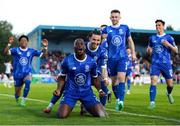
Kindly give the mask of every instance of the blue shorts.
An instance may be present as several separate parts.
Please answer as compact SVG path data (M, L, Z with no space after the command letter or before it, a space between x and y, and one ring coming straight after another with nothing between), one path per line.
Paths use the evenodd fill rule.
M150 75L152 76L156 76L154 75L159 76L160 74L161 73L165 79L172 79L173 76L172 65L167 63L153 63L151 66Z
M128 68L126 72L126 76L127 76L131 77L132 75L132 69L130 68Z
M17 87L21 87L24 83L24 78L17 78L19 79L14 79L14 86Z
M31 74L24 74L23 77L19 78L18 78L14 76L14 86L17 87L21 87L24 83L26 77L30 75Z
M76 95L72 95L71 92L65 93L64 94L61 100L60 104L66 104L72 108L74 108L74 105L75 107L77 101L80 100L85 107L87 109L91 108L98 104L100 104L99 100L98 99L93 93L92 91L87 91L89 92L84 93L86 94L82 93Z
M108 64L107 62L109 76L116 76L118 72L126 72L127 70L127 59L108 59Z

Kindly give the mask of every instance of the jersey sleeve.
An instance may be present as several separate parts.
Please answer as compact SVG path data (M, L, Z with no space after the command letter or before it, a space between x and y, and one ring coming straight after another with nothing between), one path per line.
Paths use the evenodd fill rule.
M61 71L59 75L63 76L67 76L66 75L68 72L68 57L64 59L61 64Z
M8 54L13 56L17 54L17 49L15 48L10 48Z
M98 76L97 69L97 64L93 59L92 63L91 76L95 78Z
M101 59L100 57L101 61L101 66L105 66L107 64L108 56L108 52L106 48L102 48L101 55Z
M34 50L33 53L34 56L41 57L43 53L42 51Z
M107 29L107 27L106 27L102 30L102 34L108 34Z
M126 30L126 36L127 38L131 36L131 33L129 27L127 25Z
M148 46L152 48L153 44L152 46L152 37L153 36L149 37L148 44Z
M168 41L169 43L175 47L176 45L176 44L173 37L171 36L169 36Z

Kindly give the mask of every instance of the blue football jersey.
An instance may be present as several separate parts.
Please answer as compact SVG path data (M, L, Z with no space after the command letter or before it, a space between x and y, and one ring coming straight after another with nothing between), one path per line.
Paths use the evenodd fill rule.
M98 66L98 70L101 71L101 66L105 66L107 63L108 55L107 57L107 52L106 48L102 47L104 46L99 45L96 50L91 50L89 46L90 46L90 42L88 42L87 45L86 50L86 54L87 54L93 58L96 62Z
M102 34L107 34L108 36L107 35L108 51L108 58L118 59L127 58L126 45L126 41L129 36L131 36L131 34L128 26L126 25L120 25L119 27L107 26L107 27L103 29Z
M171 50L170 48L163 45L162 42L165 40L167 40L171 45L176 46L175 41L174 43L174 38L171 36L167 34L165 34L161 36L159 35L152 35L149 40L149 47L153 48L152 49L152 63L171 63Z
M14 78L22 78L26 76L27 75L32 73L32 61L34 56L38 56L38 57L42 55L42 51L38 51L34 49L30 48L24 49L19 48L21 47L15 47L17 48L12 48L8 51L11 51L9 52L11 56L12 54L13 58L13 74Z
M62 70L60 74L61 76L66 75L67 79L66 77L65 92L63 93L70 93L75 95L80 94L87 91L91 90L91 77L97 77L97 63L88 55L85 56L87 57L83 60L78 60L75 56L75 54L72 54L70 55L64 59L61 65Z
M103 41L102 42L100 45L101 47L106 49L107 52L108 48L108 44L106 39Z

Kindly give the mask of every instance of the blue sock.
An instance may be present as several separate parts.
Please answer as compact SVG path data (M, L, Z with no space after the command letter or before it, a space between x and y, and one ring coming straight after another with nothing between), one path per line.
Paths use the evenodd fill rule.
M60 96L53 95L53 97L51 99L51 103L53 103L55 105L58 100L60 99Z
M119 90L119 85L116 85L112 86L113 91L116 98L117 99L119 99L119 95L120 91Z
M150 88L150 101L155 101L156 93L156 86L155 85L151 85Z
M127 81L128 90L130 90L131 82L131 80L129 78Z
M15 99L17 99L21 96L18 96L15 92L14 97L15 95Z
M104 82L105 81L101 81L101 88L106 94L104 97L100 97L100 101L103 106L105 106L107 98L107 95L108 89Z
M125 91L125 83L121 82L119 84L120 93L119 96L120 101L124 101Z
M31 81L29 80L25 80L25 85L23 93L23 97L26 98L28 94L30 89L30 85Z
M167 87L167 93L170 94L171 94L171 93L173 89L173 85L172 87L168 86Z

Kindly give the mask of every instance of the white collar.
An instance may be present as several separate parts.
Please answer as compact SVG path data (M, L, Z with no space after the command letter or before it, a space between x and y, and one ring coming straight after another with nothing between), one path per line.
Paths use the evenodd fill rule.
M90 44L92 43L88 42L87 47L90 52L96 52L98 50L99 46L99 44L95 50L91 50L90 48Z
M111 25L111 27L116 28L120 27L121 24L119 23L115 25Z
M22 51L27 51L29 49L27 48L24 49L20 47L18 48Z
M85 53L85 58L82 60L77 59L75 53L74 54L74 58L79 62L83 62L87 59L87 55Z
M161 35L157 34L158 37L161 37L167 34L165 33L164 33Z

